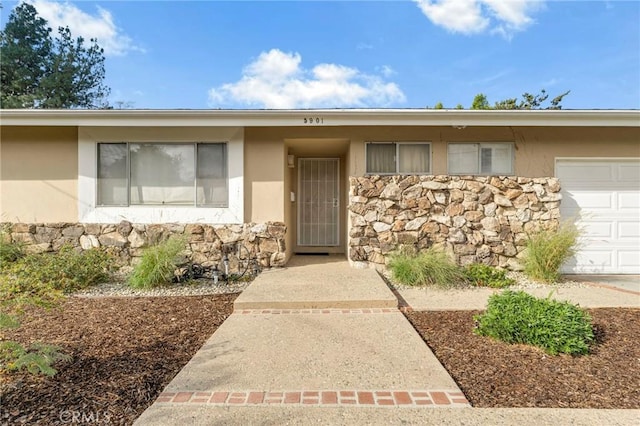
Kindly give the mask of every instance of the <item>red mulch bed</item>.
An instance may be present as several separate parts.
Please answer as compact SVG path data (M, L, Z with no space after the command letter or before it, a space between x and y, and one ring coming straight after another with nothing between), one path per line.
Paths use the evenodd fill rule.
M621 308L588 309L593 319L597 341L589 355L577 357L567 355L551 356L534 347L522 345L511 345L473 334L474 321L472 317L480 312L458 311L436 312L407 312L407 317L456 381L474 407L537 407L629 409L640 409L640 310Z
M40 341L61 346L65 353L72 356L72 361L56 365L59 374L51 378L20 373L1 377L0 400L0 424L68 424L74 413L91 423L130 424L150 405L169 382L231 313L236 295L129 298L69 298L58 308L48 311L33 308L24 317L20 328L7 333L7 337L24 343Z

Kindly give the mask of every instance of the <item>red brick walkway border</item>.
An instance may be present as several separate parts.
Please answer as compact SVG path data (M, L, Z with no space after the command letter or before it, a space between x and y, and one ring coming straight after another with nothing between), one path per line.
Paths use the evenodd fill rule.
M274 314L278 315L297 314L376 314L397 313L399 309L393 308L372 308L350 309L328 308L322 309L245 309L235 310L233 314L240 314L244 315L249 314Z
M155 403L192 404L201 404L227 406L271 405L330 406L415 407L470 407L469 403L462 392L447 390L314 390L302 391L218 391L200 392L196 391L162 392Z

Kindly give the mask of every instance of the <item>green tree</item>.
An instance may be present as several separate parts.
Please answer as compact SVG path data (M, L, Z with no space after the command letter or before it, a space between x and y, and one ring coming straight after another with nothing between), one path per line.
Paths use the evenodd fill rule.
M492 109L489 105L489 103L485 94L479 93L474 98L471 107L471 109L477 110Z
M514 98L508 98L500 101L491 106L488 101L486 95L481 93L475 96L472 104L471 109L494 109L498 110L535 109L550 109L557 110L562 108L561 103L564 97L568 95L571 91L567 91L555 97L545 107L544 103L548 100L549 96L544 88L539 94L531 94L526 92L522 95L522 99Z
M28 108L34 105L39 96L39 84L48 73L48 65L52 52L51 30L44 19L38 16L35 7L24 3L14 9L5 27L4 31L0 32L0 80L1 100L3 108Z
M444 109L444 107L442 103L442 101L441 103L440 101L435 104L434 109Z
M90 39L90 45L86 46L83 37L73 38L68 27L59 27L57 37L53 40L47 21L38 16L36 8L28 3L21 3L11 14L5 28L0 34L1 80L0 96L1 108L108 108L107 97L110 91L104 84L105 73L104 62L104 52L95 39Z

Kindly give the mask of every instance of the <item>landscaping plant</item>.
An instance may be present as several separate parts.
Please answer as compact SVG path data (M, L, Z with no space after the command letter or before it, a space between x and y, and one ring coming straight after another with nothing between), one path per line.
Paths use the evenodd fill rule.
M466 277L463 270L455 264L453 260L442 250L432 247L419 252L406 247L401 247L398 251L392 254L388 265L392 273L393 278L401 284L411 286L435 286L447 288L458 286L466 284Z
M20 258L24 256L25 252L24 248L24 244L21 242L15 242L11 241L11 237L8 233L0 232L0 267L10 262L14 262Z
M102 249L97 248L81 251L71 246L67 245L60 248L59 252L51 253L29 254L4 267L4 273L11 277L10 281L19 293L24 293L27 287L32 290L40 288L40 285L49 286L55 290L59 290L65 293L70 293L105 281L109 278L109 274L113 267L113 259L107 252Z
M574 355L588 354L590 346L594 340L592 321L588 313L576 305L566 302L537 298L523 291L514 292L508 290L498 294L494 294L489 299L486 312L474 317L477 325L474 332L479 335L491 337L511 344L520 343L538 346L550 354L564 353Z
M558 229L543 229L529 236L524 257L524 272L531 278L545 282L555 282L559 279L561 266L576 253L581 232L573 223L565 222L560 225Z
M129 283L132 287L139 288L150 288L171 283L177 268L178 255L185 249L185 242L184 238L173 236L171 238L145 249L140 261L135 267L129 279Z
M0 373L25 369L33 374L41 373L52 377L57 371L51 366L58 360L70 360L70 357L62 353L59 347L42 343L34 343L29 346L25 346L19 343L5 338L4 331L10 329L20 327L20 318L26 306L33 305L51 307L62 297L62 293L48 285L32 279L28 280L8 274L4 269L0 275Z
M0 371L13 371L25 369L31 373L41 373L52 377L57 371L51 366L57 361L71 358L62 353L59 347L42 343L34 343L28 346L4 338L2 331L19 326L22 313L27 306L52 307L58 304L65 294L103 281L108 278L112 263L111 255L100 249L92 249L85 251L79 251L70 246L64 246L56 253L24 254L22 245L3 240L0 250L2 257L0 268Z
M507 277L505 270L499 269L491 266L478 263L473 263L465 267L465 273L468 281L473 285L481 287L502 288L510 286L515 284L515 280Z

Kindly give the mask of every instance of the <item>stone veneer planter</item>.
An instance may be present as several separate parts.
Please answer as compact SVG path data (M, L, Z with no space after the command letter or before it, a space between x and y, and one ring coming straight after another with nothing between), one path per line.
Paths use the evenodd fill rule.
M441 176L392 176L350 177L349 222L349 259L358 266L383 266L388 254L402 244L425 248L436 244L453 254L457 263L462 265L478 262L513 270L522 269L518 260L526 245L527 232L533 231L540 227L557 227L559 223L561 194L559 180L554 178Z
M56 251L66 244L86 250L95 247L107 247L119 257L121 263L130 264L140 257L145 247L174 235L185 235L189 247L184 252L188 259L207 266L220 261L222 245L240 242L248 249L252 257L258 260L262 267L276 267L284 265L285 255L285 240L286 226L281 222L215 225L187 224L134 224L124 221L118 224L47 223L1 223L0 228L8 233L13 241L23 241L30 252L43 252Z

